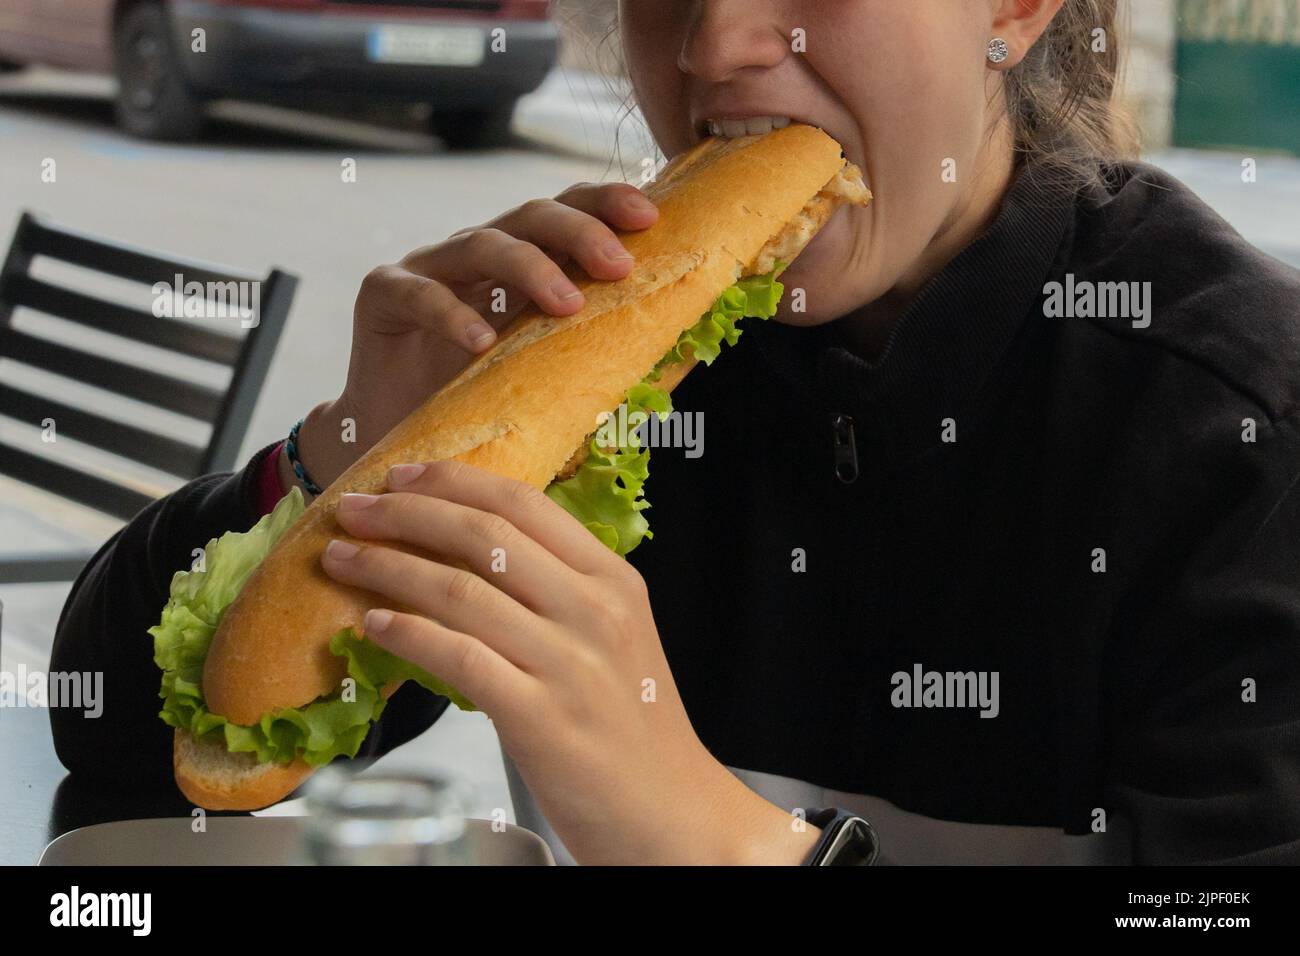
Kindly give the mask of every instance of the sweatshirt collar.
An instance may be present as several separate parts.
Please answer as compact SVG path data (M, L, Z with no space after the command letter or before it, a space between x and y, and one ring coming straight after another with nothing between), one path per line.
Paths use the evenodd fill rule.
M1009 189L997 218L985 233L935 275L897 323L880 358L870 362L846 348L837 321L813 328L799 328L775 322L755 323L754 336L760 355L779 373L825 407L828 412L852 414L861 453L896 460L908 459L942 442L942 421L952 418L958 423L976 410L979 396L1015 337L1041 301L1043 286L1055 270L1072 231L1075 190L1026 166Z

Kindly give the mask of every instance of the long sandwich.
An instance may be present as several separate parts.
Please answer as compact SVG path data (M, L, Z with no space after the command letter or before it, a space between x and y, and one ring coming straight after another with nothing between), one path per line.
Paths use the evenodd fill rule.
M453 458L544 489L612 550L624 556L650 535L644 512L649 453L631 435L623 448L611 445L596 423L624 405L628 416L668 415L671 391L700 361L710 365L740 334L741 319L772 317L784 291L778 277L842 204L866 205L872 196L835 141L809 125L791 125L764 135L704 141L669 165L645 191L661 211L651 229L619 236L637 261L629 277L613 283L573 277L586 296L582 311L558 318L531 307L520 315L493 346L394 428L308 506L296 487L249 531L228 533L207 543L201 566L175 573L160 623L150 629L162 678L162 720L173 727L174 778L187 799L210 810L247 810L268 806L294 791L317 768L340 756L354 756L395 688L412 679L469 710L474 705L438 678L366 641L360 627L366 611L382 603L375 593L343 585L325 576L318 559L330 537L347 537L335 520L338 499L346 492L381 493L390 465Z

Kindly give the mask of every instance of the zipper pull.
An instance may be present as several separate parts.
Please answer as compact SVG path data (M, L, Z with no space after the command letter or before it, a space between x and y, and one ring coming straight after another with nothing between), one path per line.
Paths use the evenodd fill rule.
M843 483L850 484L857 480L859 473L859 468L854 429L854 419L846 414L837 414L832 417L833 441L835 464L835 475Z

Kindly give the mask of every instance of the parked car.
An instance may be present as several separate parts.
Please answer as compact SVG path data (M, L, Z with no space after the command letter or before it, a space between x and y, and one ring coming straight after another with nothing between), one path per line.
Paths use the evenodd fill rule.
M506 139L516 100L539 85L557 59L557 35L548 0L0 0L0 68L15 69L31 63L117 75L116 116L121 127L136 136L157 139L191 139L202 129L205 100L225 97L311 107L372 102L429 104L432 128L452 149L497 145Z

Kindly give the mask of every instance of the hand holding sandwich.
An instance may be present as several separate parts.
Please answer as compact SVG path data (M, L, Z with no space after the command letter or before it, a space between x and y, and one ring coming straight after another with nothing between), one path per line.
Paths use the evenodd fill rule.
M477 227L459 231L444 241L414 250L397 263L375 267L364 278L355 303L349 371L345 387L338 399L316 406L306 418L300 436L300 454L312 477L324 488L393 427L463 370L475 355L492 346L499 332L529 303L554 316L569 316L582 309L585 297L561 267L572 261L594 280L625 279L635 261L613 230L640 231L652 226L659 216L655 205L632 185L581 183L550 199L533 199ZM339 440L344 419L355 421L356 442L345 443ZM286 488L295 481L286 457L281 455L280 476ZM499 289L504 295L504 312L492 308Z
M322 556L322 567L335 581L373 591L390 603L365 615L366 638L449 682L486 712L537 802L577 861L584 863L796 863L809 850L814 832L794 833L790 816L747 789L705 750L690 725L664 655L644 582L632 566L598 541L545 494L530 486L453 460L399 465L389 471L385 494L344 494L336 511L340 526L361 544L333 541ZM397 542L447 558L446 564L385 545Z
M409 258L397 272L379 275L358 333L347 392L364 453L338 474L308 506L296 485L255 527L209 541L203 566L176 572L154 638L164 722L173 728L176 784L193 802L210 809L254 809L292 793L319 766L356 753L397 687L410 680L464 708L486 708L548 817L579 859L794 861L808 834L794 834L788 815L754 795L708 755L690 727L660 646L643 582L622 559L652 536L645 514L650 451L633 434L611 434L602 426L614 410L644 419L672 413L671 392L697 364L710 364L742 334L738 322L775 316L784 287L778 277L840 207L866 205L872 196L835 141L812 127L791 125L764 135L704 142L674 160L648 189L653 227L620 230L618 240L636 258L617 282L586 275L609 227L589 211L538 202ZM496 344L470 361L449 343L485 315L469 305L491 287L505 288L508 305L537 299L512 319ZM582 293L578 310L564 316L555 260L576 259L564 272ZM580 187L572 195L605 218L615 214L598 203L637 191ZM427 464L419 479L396 491L391 469L410 462Z

